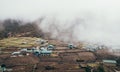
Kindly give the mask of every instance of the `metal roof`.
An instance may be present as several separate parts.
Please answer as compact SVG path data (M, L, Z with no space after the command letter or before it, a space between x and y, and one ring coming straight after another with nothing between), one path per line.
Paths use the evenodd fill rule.
M114 60L103 60L104 63L111 63L115 64L118 63Z

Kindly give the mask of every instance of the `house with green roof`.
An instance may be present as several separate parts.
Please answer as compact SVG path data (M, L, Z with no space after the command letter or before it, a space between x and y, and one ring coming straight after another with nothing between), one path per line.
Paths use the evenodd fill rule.
M104 60L102 61L104 65L111 66L116 66L117 63L116 60Z

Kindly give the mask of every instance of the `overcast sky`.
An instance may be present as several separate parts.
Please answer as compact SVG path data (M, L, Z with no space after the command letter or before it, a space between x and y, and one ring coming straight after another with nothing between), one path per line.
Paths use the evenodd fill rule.
M55 16L59 16L57 17L64 20L70 20L70 18L80 17L86 20L86 29L80 27L76 28L75 32L77 35L78 39L83 40L106 42L107 44L120 45L120 9L120 0L0 0L0 19L13 18L18 18L23 19L34 20L40 17L41 16L50 15ZM79 35L78 31L81 32Z
M59 14L57 13L64 15L62 14L67 15L65 14L69 15L73 15L77 14L82 11L86 11L98 13L98 14L100 13L104 13L109 15L109 14L113 13L116 15L115 13L117 12L118 14L120 11L120 0L0 0L0 19L4 19L9 17L13 18L13 17L17 18L15 17L24 18L22 17L29 19L35 19L42 15L47 14ZM114 15L112 14L113 16L114 18Z

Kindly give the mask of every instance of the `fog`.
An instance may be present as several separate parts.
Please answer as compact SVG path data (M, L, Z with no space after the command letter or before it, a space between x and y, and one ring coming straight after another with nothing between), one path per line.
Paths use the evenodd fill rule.
M0 17L1 21L3 19L9 18L22 19L32 21L37 21L38 18L43 17L45 17L44 18L41 24L38 21L39 26L44 32L48 32L52 33L52 38L57 38L68 42L68 41L72 42L73 41L84 41L96 43L101 43L106 45L115 46L119 46L120 44L120 4L119 5L120 1L118 0L0 0Z

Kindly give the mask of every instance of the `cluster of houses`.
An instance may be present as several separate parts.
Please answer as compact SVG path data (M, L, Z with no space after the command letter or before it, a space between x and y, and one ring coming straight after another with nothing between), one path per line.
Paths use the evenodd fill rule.
M24 48L18 51L12 53L13 56L18 55L18 56L27 55L28 57L29 53L32 53L37 56L42 55L48 55L52 54L52 53L55 48L54 46L50 44L51 45L45 46L40 46L42 47L39 46L31 48ZM71 49L77 48L72 44L68 44L68 48Z
M82 47L88 51L90 51L94 52L98 50L105 49L105 46L103 45L96 45L92 44L89 44L85 45Z
M12 53L12 55L13 57L17 55L19 56L28 55L30 54L28 53L32 53L37 56L42 55L50 55L53 51L55 49L54 45L48 44L48 41L46 40L38 40L36 41L38 45L41 45L36 47L30 48L23 48L20 50ZM77 47L72 44L68 44L68 48L70 49L74 49Z
M49 45L46 47L39 47L39 46L35 48L36 47L30 48L24 48L19 51L11 53L13 54L11 55L20 55L18 56L25 55L29 55L29 53L32 53L37 56L42 55L49 55L54 51L52 51L55 47L53 45Z

